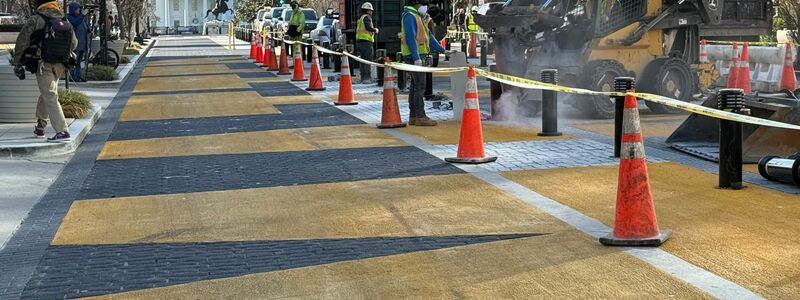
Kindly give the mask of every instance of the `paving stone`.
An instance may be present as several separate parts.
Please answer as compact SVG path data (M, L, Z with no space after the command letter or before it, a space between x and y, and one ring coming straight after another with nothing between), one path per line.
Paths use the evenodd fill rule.
M252 82L248 84L253 87L262 97L292 96L312 95L303 89L299 88L293 84L289 82Z

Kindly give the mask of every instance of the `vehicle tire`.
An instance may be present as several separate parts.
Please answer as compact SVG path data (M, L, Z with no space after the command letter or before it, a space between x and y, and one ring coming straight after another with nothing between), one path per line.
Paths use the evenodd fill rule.
M107 62L105 63L101 63L101 61L100 57L102 57L103 53L99 52L97 53L93 59L92 63L98 65L103 65L111 67L115 69L119 66L119 64L120 60L119 55L115 50L111 49L106 49L106 50L105 54L107 58Z
M698 82L689 65L681 59L672 57L673 58L660 58L650 62L643 73L642 78L638 84L638 91L655 94L687 102L692 100L694 91L697 89ZM653 113L670 114L674 114L683 112L683 110L648 101L645 102L647 106Z
M584 68L578 79L578 87L595 91L610 92L614 92L614 79L617 77L630 76L629 72L627 72L622 64L614 60L600 60L589 62ZM615 106L613 101L607 96L578 96L573 105L585 115L589 117L600 119L609 119L614 118L615 112Z

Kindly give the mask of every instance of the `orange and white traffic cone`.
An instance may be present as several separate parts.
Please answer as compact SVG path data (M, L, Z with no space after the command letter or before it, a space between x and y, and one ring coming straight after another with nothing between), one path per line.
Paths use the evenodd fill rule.
M393 128L404 127L407 125L402 122L397 99L395 82L396 78L393 70L387 65L384 69L384 76L383 83L384 87L383 92L383 99L382 106L381 123L376 126L379 128ZM391 62L390 58L386 56L385 61L386 63Z
M465 101L461 123L460 135L457 152L457 157L444 158L447 162L477 164L496 161L498 157L486 156L484 148L484 144L481 121L481 113L479 107L479 96L478 92L475 71L471 65L468 71L467 89L464 97Z
M256 49L255 42L256 38L255 33L252 33L251 36L250 51L249 55L249 59L255 59L256 57Z
M797 89L797 81L793 65L792 44L787 42L785 48L785 61L783 67L781 80L780 85L780 90L786 90L793 91Z
M478 58L477 49L477 34L473 32L474 33L470 33L469 50L469 58Z
M631 95L626 95L624 103L619 174L614 228L612 233L599 239L602 244L610 246L659 246L671 236L671 230L660 230L657 223L656 214L647 169L643 139L641 132L637 104L637 98Z
M278 61L276 50L279 47L274 47L270 46L270 58L268 68L269 71L278 71L279 69L277 61Z
M708 57L707 48L707 43L705 39L704 39L700 41L700 43L699 62L702 63L709 63L710 61Z
M256 51L256 58L255 62L258 63L263 63L263 55L262 42L262 38L260 34L258 34L256 40L256 46L257 44Z
M733 54L731 64L728 72L727 85L728 88L736 88L738 80L737 78L739 74L738 68L739 52L738 48L737 43L733 43Z
M293 77L290 81L306 81L307 79L304 74L304 63L302 57L302 52L301 47L296 42L293 47L295 51L294 52L294 58Z
M744 90L744 92L746 95L751 93L750 69L749 62L749 55L748 44L746 41L742 47L741 56L739 60L738 74L736 79L737 81L737 87Z
M278 75L288 75L292 74L289 70L288 63L287 54L289 46L284 41L284 46L281 50L280 61L280 63Z
M341 59L341 73L339 83L339 92L337 100L334 104L337 105L354 105L359 104L355 101L352 86L352 78L349 63L349 56L343 55Z
M271 42L268 36L264 40L264 45L263 49L264 49L263 53L262 66L268 68L271 57Z
M310 75L309 86L305 90L312 91L319 91L326 90L322 82L321 73L319 65L319 61L317 49L312 44L312 61Z

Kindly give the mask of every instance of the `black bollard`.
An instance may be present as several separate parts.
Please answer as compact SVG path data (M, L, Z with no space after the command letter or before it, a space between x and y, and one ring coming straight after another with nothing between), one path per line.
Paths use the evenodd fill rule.
M537 134L540 136L560 136L563 134L558 131L558 125L557 120L558 116L557 107L557 91L542 90L542 131ZM557 84L558 82L558 71L555 69L546 69L541 71L541 80L546 83Z
M615 108L614 137L614 157L620 157L620 152L622 132L622 127L625 96L614 96ZM616 77L614 81L615 88L615 92L625 92L634 89L635 85L635 79L631 77Z
M719 138L719 187L721 188L738 190L742 188L742 124L739 122L720 119L719 124L720 131ZM744 105L744 91L741 89L722 89L718 91L717 98L719 109L735 113L741 114L746 112Z
M425 91L423 97L424 99L429 100L433 98L433 90L432 73L425 73L426 77L425 78L426 82L426 86Z
M357 60L350 59L349 62L351 76L356 76L356 71L355 73L356 68L360 68L360 64ZM351 54L354 54L354 45L350 44L346 44L345 47L346 51Z
M494 121L502 121L497 110L496 106L498 101L502 94L502 86L500 82L488 79L490 84L490 109L491 119ZM498 66L495 64L489 66L490 72L497 72Z
M308 38L307 43L310 45L306 45L305 50L306 48L305 55L306 53L305 58L306 62L311 63L313 54L312 55L313 47L313 40Z
M487 66L487 42L485 39L480 41L480 66L484 67Z
M398 90L404 90L406 86L405 73L405 72L401 70L397 70L397 82ZM396 55L397 59L398 62L405 63L402 53L398 52Z
M333 57L334 71L338 73L341 72L341 56L337 55L334 55ZM340 44L338 42L333 44L333 50L337 51L341 51L340 46Z
M462 38L461 41L461 52L466 53L467 53L467 39Z
M323 69L329 69L331 68L330 63L330 56L328 53L324 52L322 52L321 55L322 57ZM323 48L330 49L329 41L322 44L322 46Z
M376 80L377 86L383 86L384 68L380 67L376 67L376 73L377 78ZM385 63L386 52L388 52L384 49L378 49L376 52L377 62L381 64Z

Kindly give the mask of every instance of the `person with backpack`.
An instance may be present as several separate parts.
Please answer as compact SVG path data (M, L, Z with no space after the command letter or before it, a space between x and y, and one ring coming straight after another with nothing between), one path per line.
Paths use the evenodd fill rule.
M77 45L78 41L70 23L65 17L57 1L49 0L37 0L37 7L34 14L24 25L18 36L12 61L15 73L21 79L25 79L25 70L36 74L40 95L38 99L36 113L37 121L34 131L35 137L44 138L48 118L57 134L46 140L49 142L65 142L71 139L61 105L58 100L58 81L64 74L68 66L74 65L73 51Z
M85 15L82 12L82 7L77 1L69 4L68 9L69 13L67 18L72 26L78 41L78 42L75 52L76 61L75 68L70 72L72 80L78 82L86 82L82 75L81 64L86 54L89 38L89 27L86 21Z

